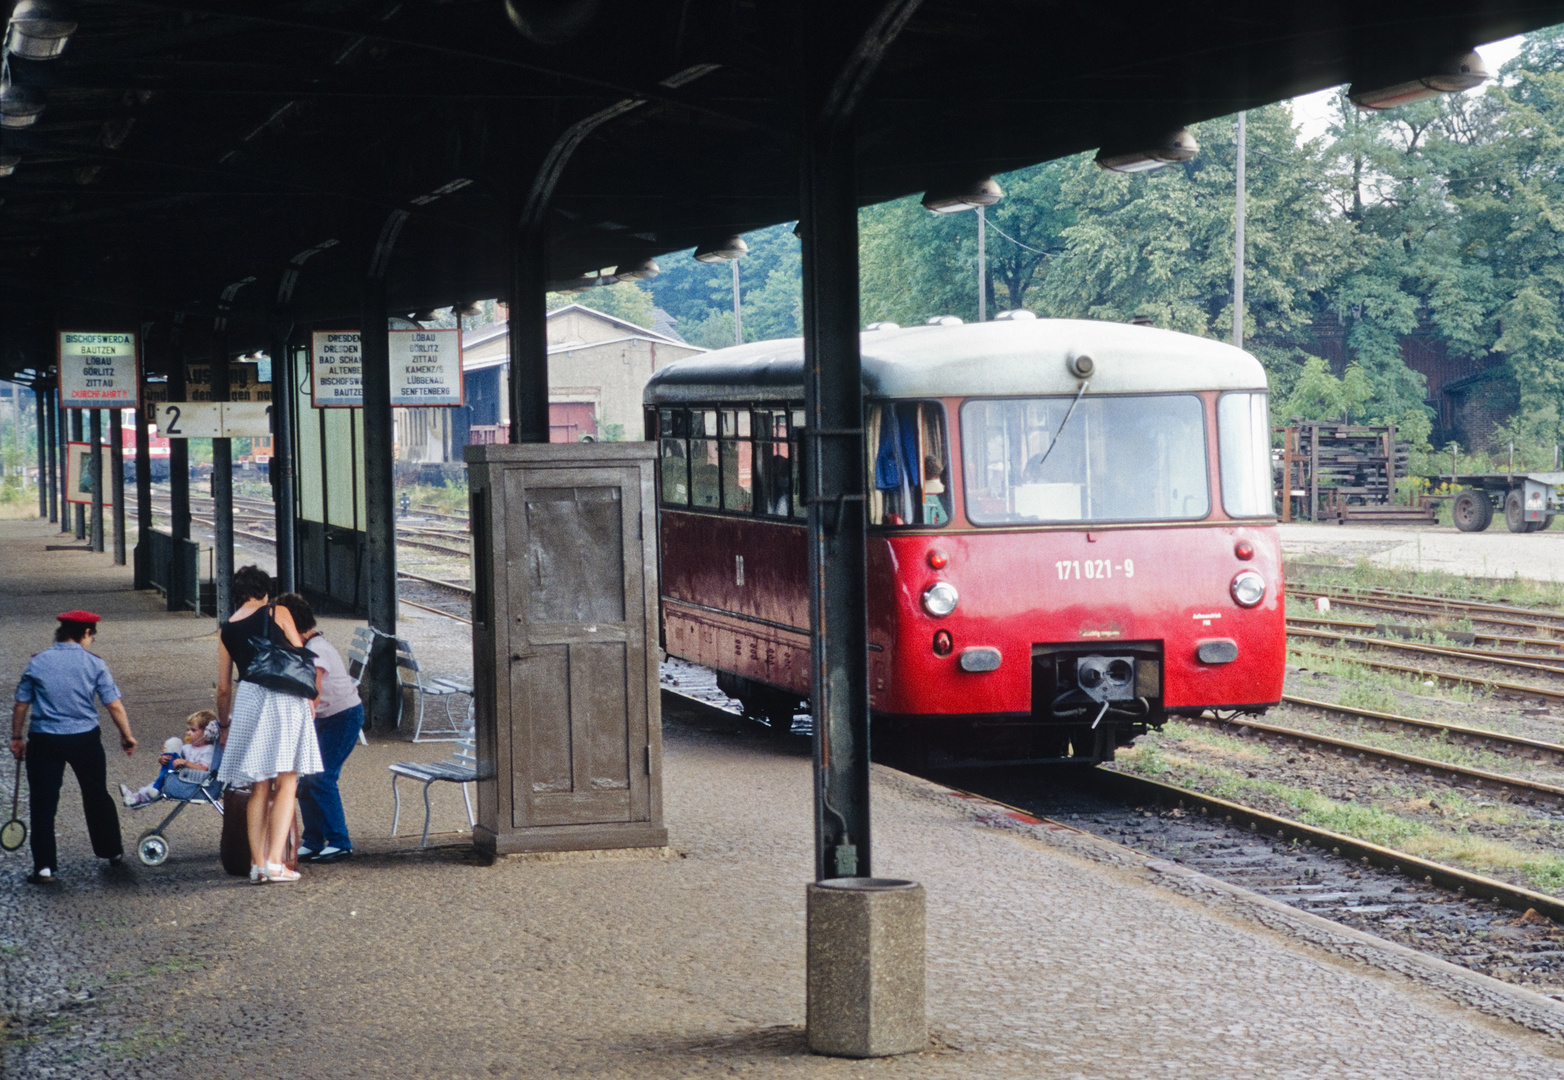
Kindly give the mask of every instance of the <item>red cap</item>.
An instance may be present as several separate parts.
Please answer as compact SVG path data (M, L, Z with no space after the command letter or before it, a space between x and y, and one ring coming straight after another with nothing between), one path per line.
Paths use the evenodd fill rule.
M82 610L73 610L57 615L57 620L89 624L95 624L101 621L101 615Z

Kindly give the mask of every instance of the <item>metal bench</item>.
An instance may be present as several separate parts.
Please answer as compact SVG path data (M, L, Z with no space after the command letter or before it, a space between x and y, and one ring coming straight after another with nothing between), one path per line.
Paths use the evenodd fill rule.
M473 688L469 682L446 676L430 677L423 673L420 663L413 655L410 643L402 639L397 639L397 668L399 687L404 690L415 690L418 695L418 710L412 742L460 741L470 735L473 715L472 700ZM425 729L426 699L432 696L445 698L445 726ZM465 696L470 700L459 716L451 710L457 696Z
M466 785L477 780L477 763L474 737L470 734L459 742L451 758L431 763L401 762L388 766L392 774L392 788L394 803L392 831L391 835L394 839L398 834L400 803L396 780L403 776L422 783L426 813L420 847L426 847L431 813L428 791L434 782L443 781L459 784L462 792L470 827L476 825L469 794Z

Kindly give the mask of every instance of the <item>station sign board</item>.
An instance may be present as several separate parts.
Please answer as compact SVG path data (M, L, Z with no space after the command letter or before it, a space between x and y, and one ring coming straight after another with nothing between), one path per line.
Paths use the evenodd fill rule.
M231 361L229 365L229 400L236 402L269 402L272 398L272 388L270 382L261 382L259 364L248 361ZM186 401L212 401L212 366L209 362L186 365Z
M89 505L93 503L93 486L98 480L98 467L100 462L106 463L109 453L108 446L103 447L101 455L93 455L91 442L67 442L67 457L66 482L63 497L67 503ZM103 484L103 506L112 507L112 485Z
M271 404L264 402L232 402L226 403L191 401L158 404L156 412L156 422L160 437L174 439L251 438L265 438L271 435Z
M313 403L316 408L339 407L363 407L360 333L355 330L330 330L312 332L310 353Z
M136 333L130 332L63 331L58 334L58 365L61 406L68 408L93 408L136 407L139 403L140 375Z
M389 330L389 343L391 386L391 403L396 406L460 406L464 403L460 330L456 328Z

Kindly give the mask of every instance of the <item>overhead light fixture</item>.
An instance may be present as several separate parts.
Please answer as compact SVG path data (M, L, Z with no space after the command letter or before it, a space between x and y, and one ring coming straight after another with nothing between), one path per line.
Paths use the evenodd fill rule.
M1199 144L1187 129L1180 127L1169 132L1150 146L1134 149L1128 149L1105 146L1096 154L1095 163L1104 170L1125 173L1137 173L1158 169L1170 164L1188 162L1199 153Z
M0 154L0 177L10 176L14 173L21 160L20 155L8 154Z
M921 199L924 209L937 213L955 213L994 205L1003 198L1004 192L995 180L989 177L956 187L944 189L932 189Z
M660 273L660 266L652 259L647 259L637 262L624 264L614 269L613 276L620 279L640 280L655 277Z
M1376 88L1360 89L1356 83L1349 87L1348 98L1360 108L1371 110L1383 110L1430 99L1442 94L1461 92L1475 88L1492 77L1482 57L1475 51L1467 51L1450 58L1440 65L1434 73L1414 79Z
M40 93L8 81L0 82L0 128L23 128L34 124L44 109L46 102Z
M434 321L437 317L435 309L423 309L411 313L410 318L414 321L421 323Z
M741 236L734 235L697 247L692 256L698 261L709 264L737 259L748 253L749 247Z
M475 317L481 314L481 308L477 302L469 302L457 305L453 309L453 313L459 317Z
M57 57L63 52L70 37L78 27L78 23L67 18L69 12L65 5L51 0L22 0L16 6L11 16L6 41L6 48L9 53L34 60L47 60Z

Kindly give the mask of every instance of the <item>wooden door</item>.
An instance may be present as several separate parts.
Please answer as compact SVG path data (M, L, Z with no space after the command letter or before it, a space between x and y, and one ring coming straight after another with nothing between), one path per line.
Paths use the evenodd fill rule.
M512 828L645 821L650 819L646 717L645 590L641 534L642 471L632 467L595 470L527 468L505 470L508 562L504 572L512 617L510 671L513 803Z

